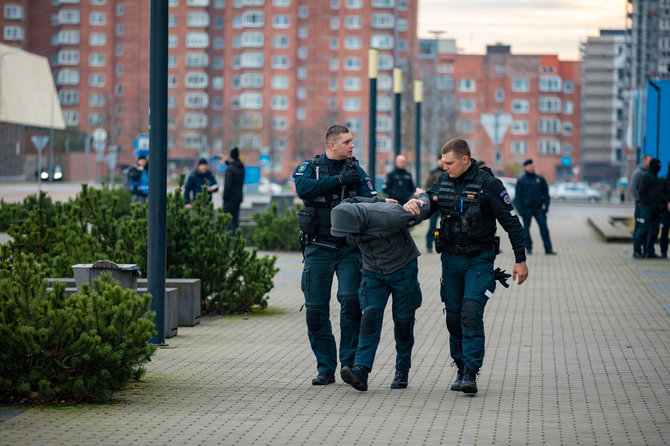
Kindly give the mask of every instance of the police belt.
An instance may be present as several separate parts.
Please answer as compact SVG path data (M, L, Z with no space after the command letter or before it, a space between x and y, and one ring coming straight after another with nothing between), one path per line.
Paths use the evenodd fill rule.
M329 236L322 236L316 235L309 238L307 244L316 246L328 249L336 249L342 246L346 245L346 238L342 238Z
M461 245L447 244L445 248L446 253L450 255L460 255L473 258L478 256L486 251L495 250L495 241L483 243L476 243L465 245Z

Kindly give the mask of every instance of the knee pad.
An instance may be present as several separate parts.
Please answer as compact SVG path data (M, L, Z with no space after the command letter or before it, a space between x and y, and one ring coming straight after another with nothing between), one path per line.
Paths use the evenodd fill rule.
M360 335L371 335L375 333L377 328L377 322L379 318L383 311L375 308L369 308L364 311L363 312L361 320Z
M348 320L353 322L360 323L361 319L361 314L360 303L357 295L346 295L342 297L342 305L344 305L345 314Z
M414 319L394 319L394 328L395 334L398 340L403 342L407 342L411 340Z
M323 312L326 307L317 305L315 306L309 304L306 308L306 320L308 331L312 333L318 333L322 328L322 316Z
M463 303L462 314L462 324L465 330L483 330L483 309L484 305L476 300L470 299L465 299Z

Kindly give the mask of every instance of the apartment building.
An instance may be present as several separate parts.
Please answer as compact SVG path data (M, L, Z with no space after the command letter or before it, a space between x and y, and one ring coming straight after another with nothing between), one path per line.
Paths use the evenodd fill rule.
M365 163L368 121L368 49L379 49L377 148L381 162L392 157L392 68L399 67L408 72L416 45L417 1L407 0L167 0L169 5L168 110L168 155L172 167L188 166L201 155L225 154L234 146L239 146L249 165L269 157L265 172L278 179L287 179L299 161L323 150L323 132L333 122L348 124L357 138L356 154ZM17 45L49 57L67 124L90 134L99 127L107 130L108 144L120 147L120 164L133 161L133 144L139 135L148 133L150 2L143 0L3 0L3 43Z

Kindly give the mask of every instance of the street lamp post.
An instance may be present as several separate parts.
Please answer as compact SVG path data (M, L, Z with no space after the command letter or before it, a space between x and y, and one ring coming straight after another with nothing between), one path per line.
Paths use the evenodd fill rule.
M369 124L368 173L374 186L375 183L376 176L375 172L376 168L375 164L376 160L376 113L377 91L378 61L378 50L374 49L369 49L369 56L368 64L369 86L370 90L369 95Z
M423 89L421 80L414 80L414 99L416 106L415 118L416 126L415 140L416 176L416 184L419 186L421 178L420 174L421 172L421 152L420 148L421 142L421 105L423 97Z
M393 69L393 80L394 102L394 111L395 109L394 118L394 146L395 156L400 155L401 151L401 104L402 82L402 70L397 67Z
M649 80L650 86L656 91L657 95L657 108L656 131L656 159L659 159L660 151L660 125L661 103L661 92L662 90L658 84L651 80Z

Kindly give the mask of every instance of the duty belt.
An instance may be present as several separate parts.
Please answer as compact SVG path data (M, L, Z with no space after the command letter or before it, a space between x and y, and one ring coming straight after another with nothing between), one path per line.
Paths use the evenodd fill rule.
M495 250L495 242L490 242L486 243L465 245L458 245L448 244L445 248L446 254L455 255L462 255L468 257L475 257L487 251L491 250Z

